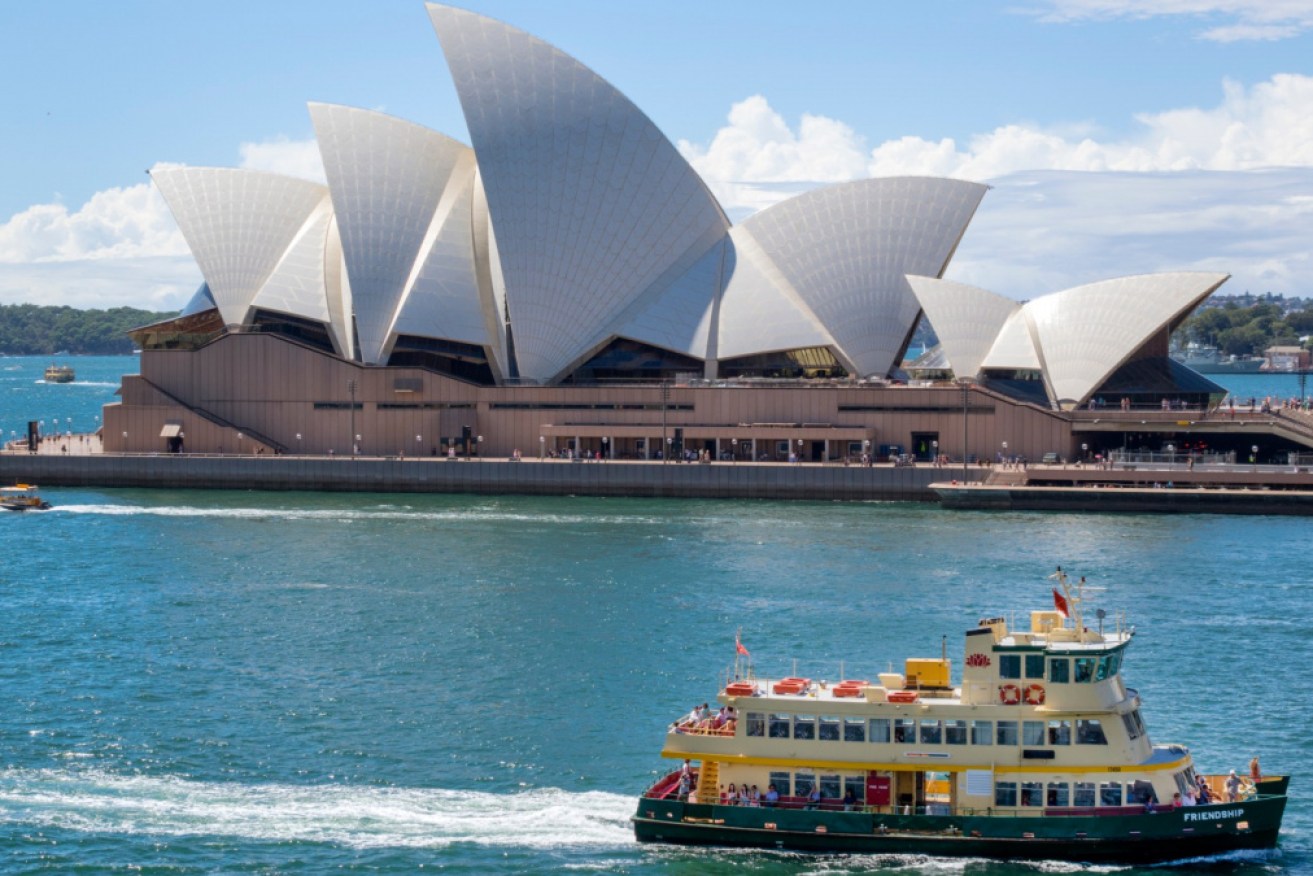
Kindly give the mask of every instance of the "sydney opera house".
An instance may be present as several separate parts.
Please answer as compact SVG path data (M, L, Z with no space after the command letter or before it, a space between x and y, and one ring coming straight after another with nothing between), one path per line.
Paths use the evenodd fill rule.
M732 224L706 184L653 122L620 92L576 59L516 28L458 8L426 6L467 120L471 145L380 112L321 103L308 106L328 184L243 169L160 167L151 173L190 247L205 282L179 317L135 331L142 372L124 379L119 402L105 409L106 450L418 455L473 452L531 457L569 450L640 460L692 450L714 458L830 460L863 453L1061 455L1125 445L1130 411L1143 441L1218 403L1222 389L1168 358L1169 332L1226 279L1221 273L1165 273L1096 282L1022 302L944 278L987 186L948 178L867 179L809 191ZM925 354L909 355L910 339L925 318L939 343Z

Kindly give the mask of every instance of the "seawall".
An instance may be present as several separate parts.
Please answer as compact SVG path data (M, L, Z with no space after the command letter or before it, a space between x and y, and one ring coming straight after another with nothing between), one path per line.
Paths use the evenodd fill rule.
M910 467L756 463L664 464L657 462L598 462L416 459L365 457L254 456L244 457L97 453L88 455L0 454L0 482L29 482L45 486L416 493L447 493L824 500L862 501L867 500L933 501L937 498L927 485L953 477L952 470L927 466Z

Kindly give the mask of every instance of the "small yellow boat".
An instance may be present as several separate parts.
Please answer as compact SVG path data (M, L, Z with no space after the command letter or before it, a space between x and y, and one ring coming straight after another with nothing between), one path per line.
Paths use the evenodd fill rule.
M37 494L35 485L21 484L7 487L0 487L0 509L19 512L33 510L48 510L52 506Z
M45 383L72 383L75 379L75 372L72 366L52 364L45 369L44 376Z

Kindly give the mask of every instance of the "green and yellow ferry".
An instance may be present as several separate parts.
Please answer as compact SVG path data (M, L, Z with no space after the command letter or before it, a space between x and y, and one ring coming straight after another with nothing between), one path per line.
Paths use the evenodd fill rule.
M1031 611L1025 631L1005 617L988 617L966 632L961 685L954 687L948 657L907 659L903 672L880 673L877 684L866 680L818 681L799 676L773 680L758 677L738 660L718 698L719 710L702 707L669 725L662 756L684 762L643 793L632 821L640 841L832 852L892 853L1105 862L1166 861L1276 845L1287 796L1288 776L1261 776L1256 757L1245 774L1197 772L1189 747L1151 742L1143 720L1139 694L1124 683L1120 669L1135 630L1100 610L1091 629L1084 618L1085 580L1072 585L1059 567L1053 609Z

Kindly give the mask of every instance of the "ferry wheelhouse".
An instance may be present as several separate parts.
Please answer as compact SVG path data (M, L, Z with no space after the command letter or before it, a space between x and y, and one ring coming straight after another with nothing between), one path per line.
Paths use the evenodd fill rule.
M1156 861L1275 845L1286 801L1287 778L1198 772L1186 745L1151 743L1137 692L1124 683L1120 669L1135 630L1099 610L1092 629L1083 618L1084 580L1072 586L1059 568L1052 610L1031 611L1025 630L1002 616L984 619L966 633L960 685L953 686L948 657L907 659L903 672L829 683L798 676L780 679L757 678L749 668L718 692L719 709L693 712L669 725L662 756L684 762L643 793L633 820L638 840L793 849L1100 861Z

